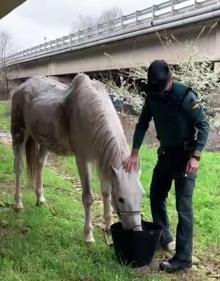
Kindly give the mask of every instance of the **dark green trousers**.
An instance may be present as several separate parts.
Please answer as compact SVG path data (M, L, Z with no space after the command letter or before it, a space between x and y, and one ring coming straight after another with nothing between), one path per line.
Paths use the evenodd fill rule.
M187 163L190 158L190 153L181 148L178 149L160 150L157 163L154 169L152 180L150 193L151 209L153 221L161 226L163 230L161 241L162 246L166 244L172 240L172 237L170 233L169 220L167 215L166 200L173 181L175 185L176 207L178 215L178 223L176 233L176 255L180 260L191 261L192 257L193 237L193 218L192 197L195 184L195 175L186 175L185 171Z

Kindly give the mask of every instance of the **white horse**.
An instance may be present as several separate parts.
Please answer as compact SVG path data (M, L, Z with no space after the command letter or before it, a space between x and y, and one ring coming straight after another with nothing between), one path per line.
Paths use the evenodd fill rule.
M125 229L141 230L141 217L140 212L142 199L144 191L139 179L138 170L127 174L122 166L122 162L129 154L128 146L121 123L109 97L104 88L98 81L92 81L86 74L78 74L68 89L64 84L45 77L30 78L13 92L12 104L11 128L13 143L13 148L15 159L16 186L15 197L15 207L17 211L23 209L21 197L22 156L26 147L26 158L30 178L35 186L35 191L37 198L37 205L44 203L42 170L49 151L63 155L75 155L82 186L82 199L85 210L85 241L94 242L91 206L93 201L91 191L90 164L96 162L99 171L104 208L104 220L108 231L112 223L111 203L119 216Z

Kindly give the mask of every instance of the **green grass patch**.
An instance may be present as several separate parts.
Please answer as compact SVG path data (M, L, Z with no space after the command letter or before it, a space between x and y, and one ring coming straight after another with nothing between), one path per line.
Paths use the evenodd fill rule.
M26 187L23 193L23 202L26 210L20 214L15 213L12 207L13 201L12 189L14 188L13 158L11 148L5 145L0 145L0 270L0 281L13 281L17 280L28 281L126 281L160 281L171 280L170 275L161 273L154 269L140 272L130 268L120 266L115 257L113 249L106 245L102 230L96 226L93 231L97 242L93 245L85 244L83 235L84 219L84 213L81 201L81 193L73 187L74 183L73 179L79 179L74 157L57 157L53 156L44 171L45 195L49 204L41 208L35 207L35 194ZM195 214L195 247L200 259L206 263L209 259L209 265L214 268L217 255L220 249L220 231L219 227L220 207L220 187L218 177L220 170L219 164L220 154L216 153L205 153L199 174L194 196ZM143 206L143 210L145 217L151 220L149 205L149 187L153 168L156 161L156 150L143 148L141 152L142 164L142 174L141 178L146 190L146 194ZM203 271L175 275L172 280L210 280ZM172 190L168 201L168 205L173 231L175 230L176 216L174 195ZM95 221L99 212L99 221L101 213L99 201L94 201ZM97 175L93 181L95 191L100 190ZM159 253L156 257L156 268L163 255Z
M0 145L0 161L1 165L0 184L0 250L0 281L6 281L23 280L28 281L45 280L56 281L60 280L64 281L103 281L116 280L121 281L156 280L161 281L167 279L155 276L147 278L137 277L135 271L129 268L121 267L118 263L116 259L112 248L106 245L102 231L97 226L94 230L94 236L98 242L93 245L87 245L84 241L83 233L84 221L84 213L81 201L81 193L73 189L71 181L62 176L63 166L58 169L58 164L63 161L70 161L71 165L70 170L76 171L74 161L58 158L53 169L50 164L44 171L45 195L49 204L41 208L35 207L35 194L29 189L25 189L23 193L23 202L25 206L25 211L20 214L15 213L12 207L14 198L10 192L14 185L14 181L6 182L6 178L12 179L13 175L13 162L11 149L5 145ZM99 208L98 203L95 202L95 208Z
M11 106L10 101L0 101L0 131L10 131L10 110Z

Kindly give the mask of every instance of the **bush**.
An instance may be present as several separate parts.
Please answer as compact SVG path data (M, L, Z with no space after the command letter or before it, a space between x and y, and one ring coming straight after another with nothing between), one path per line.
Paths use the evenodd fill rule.
M179 57L180 59L178 65L171 65L171 70L174 78L179 81L193 88L193 90L197 93L200 100L206 110L211 125L215 128L214 116L215 118L215 110L212 95L213 90L220 87L220 80L219 73L215 72L213 63L207 58L202 57L195 45L196 42L203 33L205 29L204 27L195 40L191 42L185 42L183 53L188 54L188 60L181 60L181 53ZM143 94L138 87L139 83L146 81L146 72L145 67L136 67L138 68L133 68L127 71L120 71L120 77L121 85L117 85L113 80L108 80L104 81L108 91L119 99L122 98L123 101L128 103L135 111L140 112L143 105ZM164 48L171 47L174 43L179 41L171 34L169 37L162 38L159 33L156 34ZM210 29L208 33L216 26L214 24Z

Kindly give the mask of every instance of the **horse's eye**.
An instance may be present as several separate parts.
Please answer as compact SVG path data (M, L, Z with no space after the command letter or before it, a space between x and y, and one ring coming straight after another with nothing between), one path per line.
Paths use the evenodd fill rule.
M119 198L118 201L122 203L124 203L124 199L123 198Z

